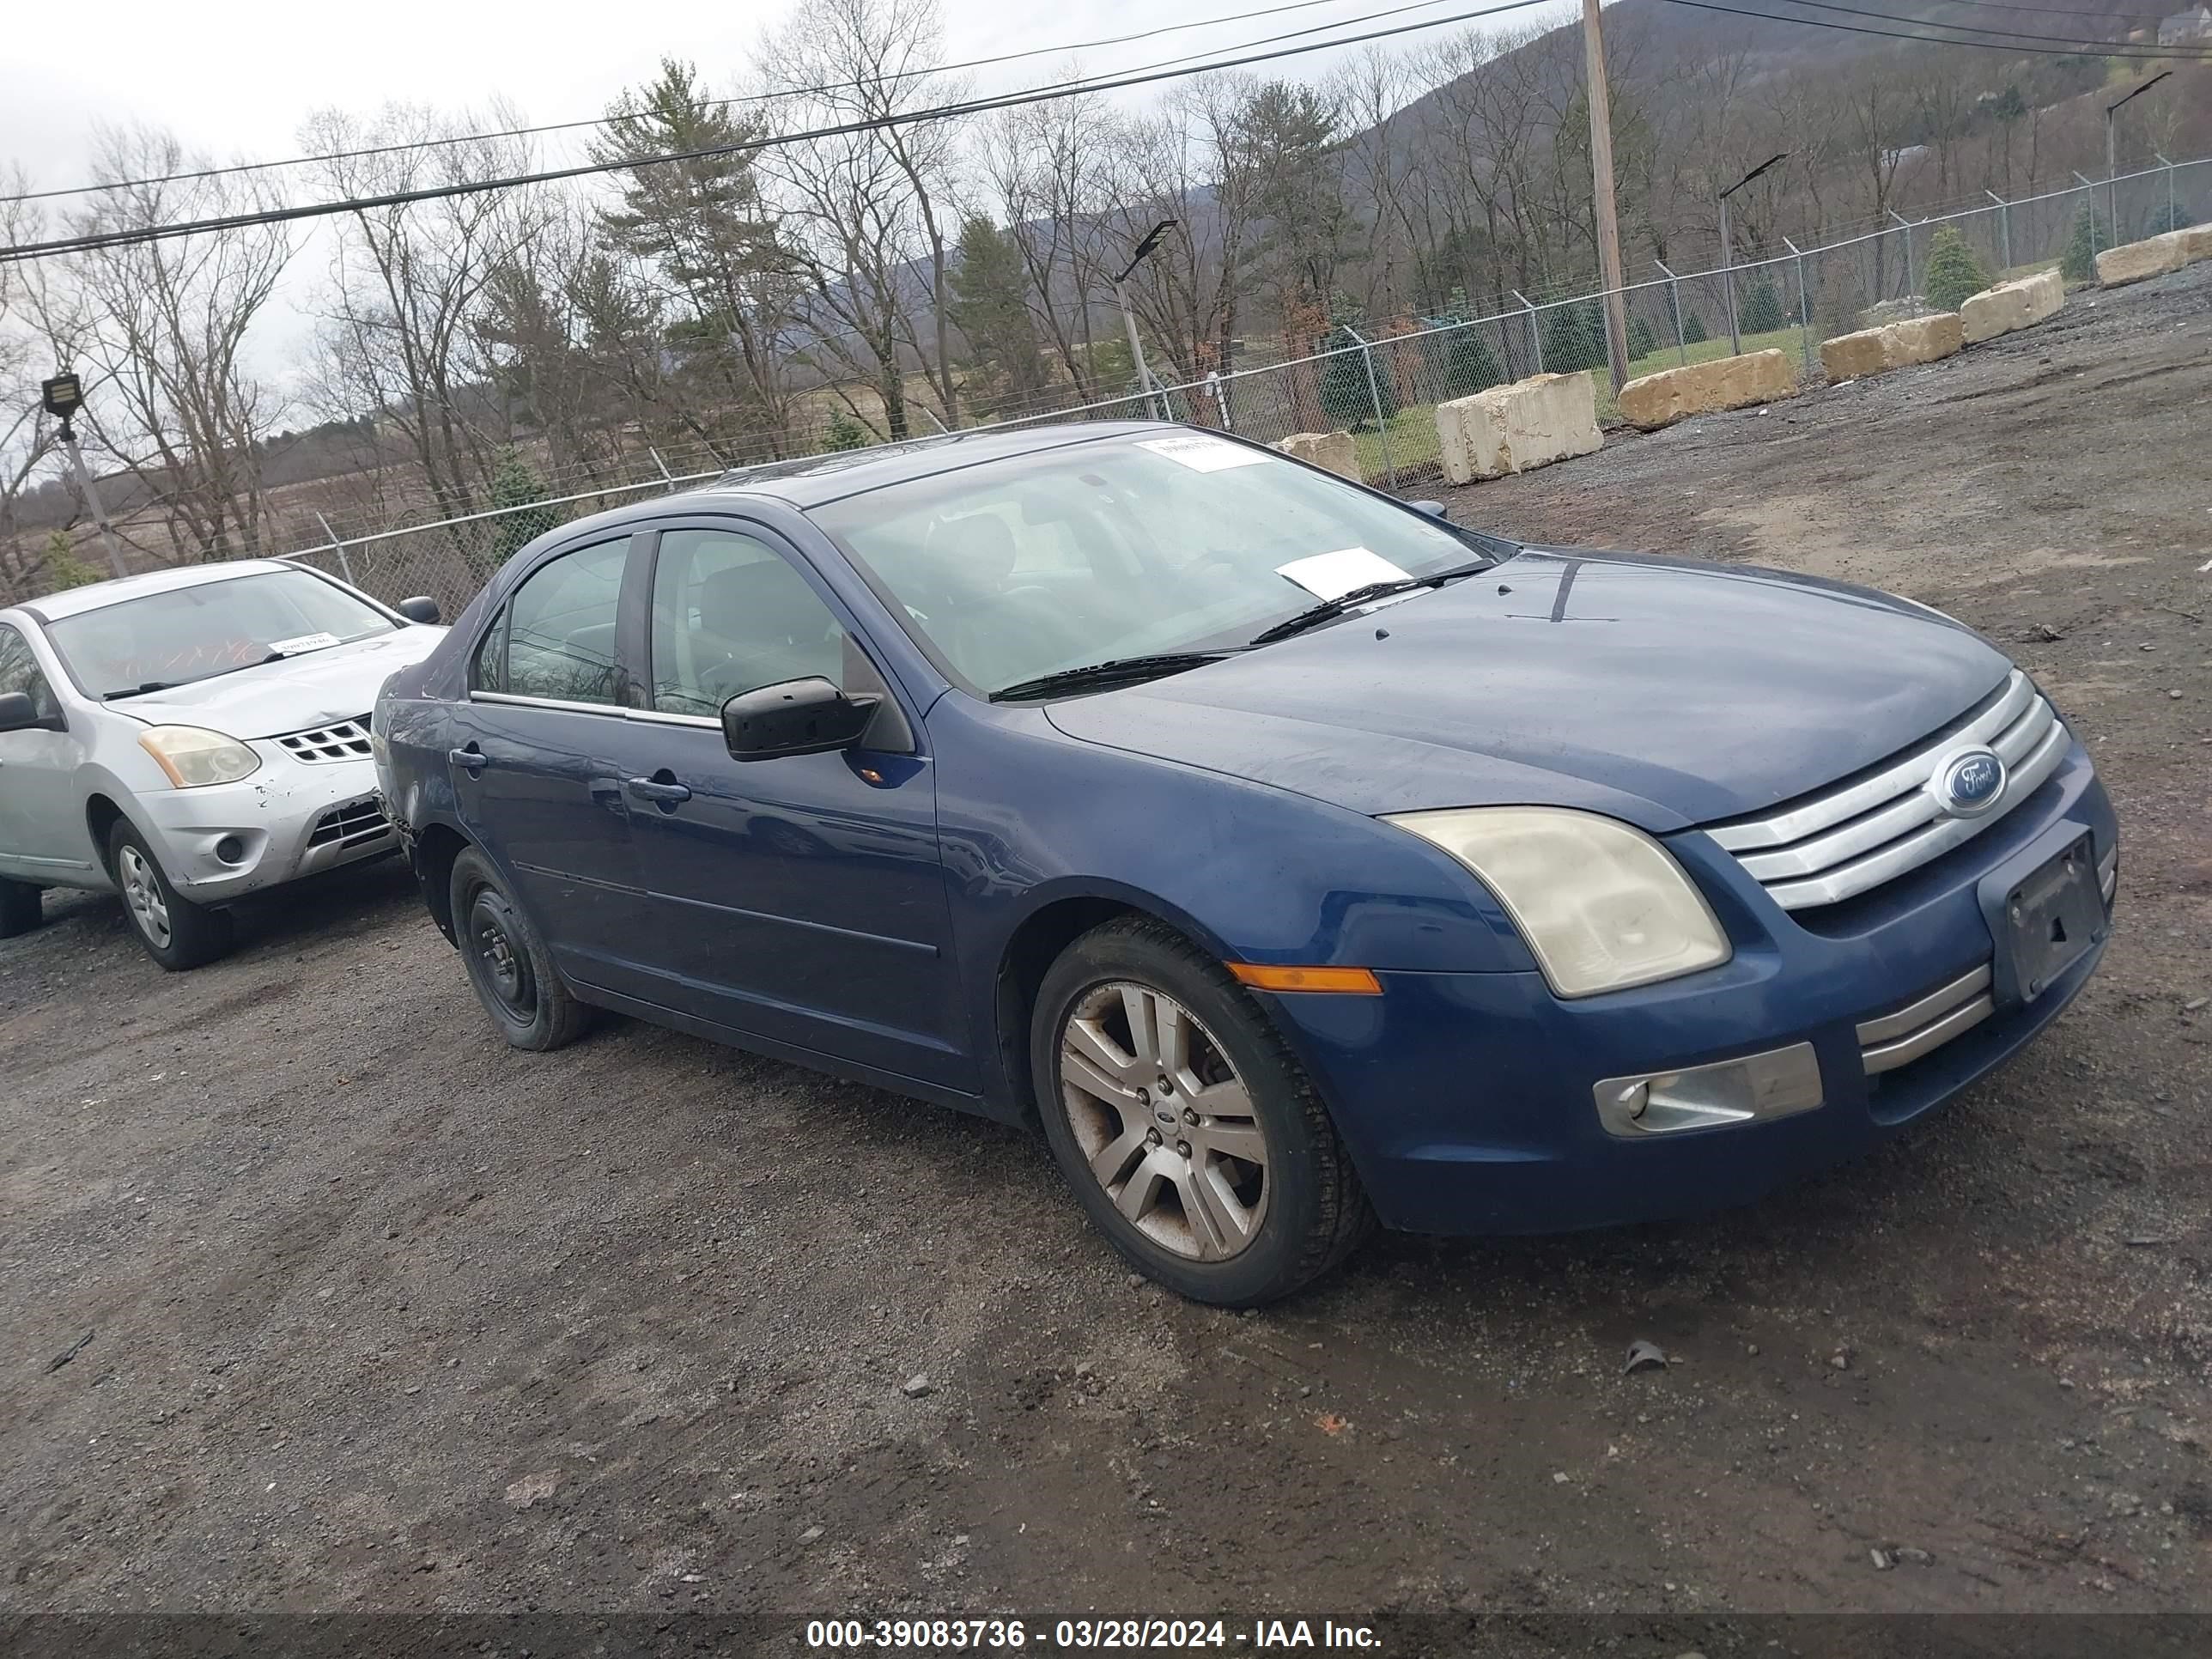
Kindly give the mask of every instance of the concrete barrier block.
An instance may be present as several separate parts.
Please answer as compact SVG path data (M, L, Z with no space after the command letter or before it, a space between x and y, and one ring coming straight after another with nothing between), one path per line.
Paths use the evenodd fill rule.
M1446 478L1454 484L1499 477L1599 450L1603 441L1597 424L1595 386L1589 374L1542 374L1438 404L1435 414Z
M1959 352L1964 343L1963 323L1959 313L1942 313L1905 320L1824 341L1820 349L1825 374L1832 384L1911 365L1936 361Z
M2212 222L2185 228L2171 233L2180 240L2185 264L2212 258Z
M1964 343L1975 344L2045 321L2062 309L2064 295L2063 277L2056 268L2022 278L2000 283L1966 299L1960 310Z
M1657 371L1627 382L1618 395L1616 404L1623 417L1642 429L1654 429L1689 416L1764 404L1794 395L1798 388L1790 358L1781 350L1769 349Z
M2095 266L2099 285L2110 289L2172 271L2189 262L2187 232L2173 232L2104 250L2096 256Z
M1283 453L1322 467L1341 477L1358 483L1362 478L1354 441L1351 433L1340 430L1324 434L1297 433L1272 446Z

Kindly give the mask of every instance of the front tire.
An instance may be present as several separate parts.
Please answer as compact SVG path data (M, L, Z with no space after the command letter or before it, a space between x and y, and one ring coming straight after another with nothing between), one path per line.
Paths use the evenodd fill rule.
M564 1046L583 1033L590 1011L575 999L561 977L540 935L514 901L496 870L480 851L470 847L455 858L450 878L450 909L467 973L483 1006L507 1042L519 1049L541 1053Z
M229 951L233 939L232 919L227 911L202 906L179 896L144 838L127 820L118 819L110 830L108 866L124 903L126 920L147 954L166 971L185 971L216 959Z
M0 939L13 938L32 931L39 926L42 917L42 889L9 878L0 878Z
M1031 1036L1033 1080L1046 1140L1092 1222L1133 1267L1188 1299L1229 1307L1256 1306L1293 1293L1335 1266L1372 1226L1372 1213L1324 1107L1305 1073L1254 1000L1218 963L1161 923L1134 918L1107 923L1075 941L1047 973L1036 999Z

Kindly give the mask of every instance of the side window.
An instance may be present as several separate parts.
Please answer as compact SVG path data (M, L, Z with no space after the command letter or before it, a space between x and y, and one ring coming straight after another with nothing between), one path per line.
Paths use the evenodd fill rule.
M516 696L621 706L624 684L617 647L617 611L629 540L626 538L563 554L534 571L514 592L490 636L501 641L503 665L496 681L498 689Z
M41 718L50 718L60 712L58 702L39 667L26 639L12 627L0 626L0 694L21 692L30 696Z
M472 689L493 691L505 691L507 608L503 605L480 640L471 660L469 684Z
M653 583L651 635L653 707L660 712L712 717L735 694L782 681L818 676L848 690L847 640L834 615L792 563L767 543L731 530L677 529L662 532Z

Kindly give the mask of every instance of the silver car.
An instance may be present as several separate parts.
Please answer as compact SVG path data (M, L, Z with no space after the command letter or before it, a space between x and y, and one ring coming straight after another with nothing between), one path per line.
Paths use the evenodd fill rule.
M91 585L0 611L0 938L35 927L46 887L119 891L133 929L156 963L176 970L218 957L230 942L229 901L393 849L397 839L379 804L368 721L385 678L428 655L443 634L434 600L410 599L394 610L319 572L285 562L257 560L180 568Z

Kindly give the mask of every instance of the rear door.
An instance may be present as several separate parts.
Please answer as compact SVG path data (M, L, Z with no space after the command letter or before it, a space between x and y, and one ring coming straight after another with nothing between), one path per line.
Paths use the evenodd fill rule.
M448 761L461 823L506 873L567 976L582 982L631 990L640 975L644 908L623 787L626 720L635 680L620 650L623 591L634 544L628 535L561 550L542 562L520 582L479 637L471 660L468 699L455 711Z
M642 883L652 896L658 953L669 975L659 1000L731 1028L908 1076L966 1090L975 1087L975 1064L961 1034L931 759L917 742L920 723L881 674L850 616L771 527L724 518L663 524L650 576L648 693L629 720L629 805ZM884 700L876 724L855 750L738 763L726 752L718 713L729 696L765 684L817 675Z
M26 635L10 624L0 624L0 693L20 692L30 696L35 708L58 729L33 728L0 734L0 873L27 881L81 884L94 877L93 853L75 775L84 752L82 733L68 730L68 719Z

